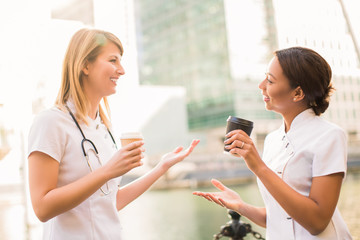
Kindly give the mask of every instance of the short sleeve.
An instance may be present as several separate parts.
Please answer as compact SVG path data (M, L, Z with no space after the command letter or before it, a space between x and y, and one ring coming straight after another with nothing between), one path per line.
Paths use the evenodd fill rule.
M347 163L347 141L346 136L343 130L339 128L333 128L322 135L316 143L316 149L313 164L313 177L319 176L323 176L335 173L342 172L346 175Z
M65 148L65 141L66 136L62 130L61 123L61 112L53 108L44 111L35 117L34 121L30 129L28 139L28 157L33 152L38 151L46 154L53 158L57 161L60 162L64 152Z

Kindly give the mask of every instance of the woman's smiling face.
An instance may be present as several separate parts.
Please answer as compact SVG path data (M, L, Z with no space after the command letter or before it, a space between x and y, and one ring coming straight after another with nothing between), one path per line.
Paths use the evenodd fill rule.
M101 52L97 57L95 61L87 64L87 65L83 70L85 74L84 81L84 86L87 93L90 98L94 96L100 99L100 98L111 95L116 92L116 88L117 82L121 75L126 74L121 64L121 53L119 48L112 42L108 42L104 47L102 47Z
M271 110L277 112L281 114L285 113L290 110L293 106L294 102L293 100L294 96L294 89L290 88L290 83L286 76L283 73L283 71L277 57L274 57L270 62L268 67L268 71L264 80L260 82L259 87L261 90L265 104L266 110Z

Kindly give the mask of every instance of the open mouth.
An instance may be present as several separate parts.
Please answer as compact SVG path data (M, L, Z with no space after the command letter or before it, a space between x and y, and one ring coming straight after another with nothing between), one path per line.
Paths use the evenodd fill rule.
M111 78L110 80L115 83L117 83L118 79L119 78Z

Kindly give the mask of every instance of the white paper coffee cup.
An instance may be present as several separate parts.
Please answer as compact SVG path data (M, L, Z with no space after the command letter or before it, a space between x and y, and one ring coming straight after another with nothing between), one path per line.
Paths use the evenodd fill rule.
M131 143L136 141L140 141L144 139L141 133L139 132L124 132L123 134L122 132L120 139L122 147L123 147Z

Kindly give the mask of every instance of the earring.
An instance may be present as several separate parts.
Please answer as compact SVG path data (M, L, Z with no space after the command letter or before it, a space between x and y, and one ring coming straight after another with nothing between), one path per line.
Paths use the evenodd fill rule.
M293 99L295 102L297 98L293 98Z

